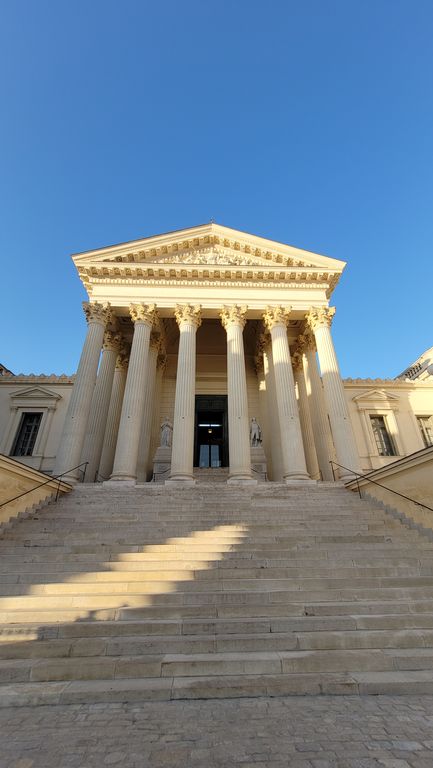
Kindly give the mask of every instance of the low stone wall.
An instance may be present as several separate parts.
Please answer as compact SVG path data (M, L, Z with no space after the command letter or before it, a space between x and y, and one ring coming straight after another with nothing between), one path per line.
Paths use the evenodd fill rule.
M59 487L58 480L51 480L39 488L34 488L47 480L47 475L31 468L7 456L0 455L0 505L29 490L25 495L0 507L0 526L42 503L54 498ZM69 492L73 489L68 483L60 482L60 494Z
M433 509L433 445L392 463L385 467L370 473L366 479L359 479L359 485L363 496L368 496L377 501L381 502L392 510L396 511L422 528L433 531L433 512L424 508L374 484L372 480L428 506ZM353 481L345 485L352 491L357 491L357 483Z

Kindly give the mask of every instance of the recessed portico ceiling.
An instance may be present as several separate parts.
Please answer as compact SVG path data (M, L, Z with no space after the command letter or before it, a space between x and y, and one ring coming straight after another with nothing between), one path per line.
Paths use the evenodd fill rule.
M179 280L197 282L204 279L217 282L222 280L253 281L277 283L300 282L327 283L329 296L345 266L345 262L227 227L212 222L191 228L179 230L72 255L81 279L88 290L97 282L126 281Z

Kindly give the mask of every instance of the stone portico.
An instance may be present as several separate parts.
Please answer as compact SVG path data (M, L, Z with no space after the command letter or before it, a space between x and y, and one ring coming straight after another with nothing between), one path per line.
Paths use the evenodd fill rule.
M211 223L76 255L72 258L90 299L84 306L88 327L53 472L59 474L88 461L87 482L103 480L118 484L157 479L171 484L188 485L196 481L197 469L218 470L227 466L227 483L252 485L263 478L297 484L333 479L329 463L332 458L348 469L341 470L342 480L361 468L331 333L335 308L329 306L330 296L345 266L343 262ZM65 479L75 482L79 473L74 469ZM251 422L258 424L255 436L251 438ZM163 440L161 423L166 424Z

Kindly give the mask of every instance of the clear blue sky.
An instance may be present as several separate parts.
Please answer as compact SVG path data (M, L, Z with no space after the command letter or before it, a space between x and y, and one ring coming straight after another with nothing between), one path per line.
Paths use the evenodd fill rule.
M217 222L348 261L347 269L333 299L337 309L333 332L343 376L394 377L433 342L432 302L433 204L433 0L129 0L0 0L1 167L0 180L1 223L0 232L2 337L0 360L15 372L72 373L76 368L86 328L80 302L86 298L71 261L71 253L208 221L212 216Z

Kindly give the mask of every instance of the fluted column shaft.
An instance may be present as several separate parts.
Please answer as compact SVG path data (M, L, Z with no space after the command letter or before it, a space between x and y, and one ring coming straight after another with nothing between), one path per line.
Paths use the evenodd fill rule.
M127 374L128 360L123 354L117 357L114 374L110 402L107 417L101 457L98 472L101 478L105 480L109 478L112 472L123 400Z
M227 372L228 406L229 448L229 483L256 483L251 474L251 457L249 435L249 424L243 336L243 331L245 324L246 307L233 306L223 308L220 314L222 323L226 331L227 337Z
M65 472L69 473L63 476L65 481L75 483L80 475L78 470L69 471L80 463L82 450L89 416L105 328L111 317L110 305L84 302L83 306L88 324L87 332L66 416L54 470L54 476Z
M307 320L315 336L323 384L325 399L327 405L337 457L337 462L349 469L339 469L341 479L345 481L353 478L353 471L360 471L358 453L341 377L330 330L332 319L335 312L335 308L320 307L322 308L312 308L307 316Z
M278 413L281 427L281 444L283 463L283 478L286 483L297 482L310 482L306 465L298 407L296 399L294 380L287 334L287 326L290 309L286 310L281 307L267 307L264 317L265 323L271 334L273 363Z
M138 449L137 472L137 480L141 482L145 482L147 473L148 459L151 437L152 424L154 412L156 370L159 346L159 341L157 337L151 337L149 351L149 355L147 371L147 380L145 390L145 399L142 426Z
M180 331L176 383L171 465L171 475L167 483L177 482L188 484L194 484L193 467L195 404L196 354L196 333L201 321L200 307L185 306L176 306L175 315Z
M315 444L314 435L308 401L306 384L303 367L302 354L296 353L293 358L294 379L298 389L299 403L299 412L306 462L309 475L314 479L320 479L320 473Z
M86 482L91 483L95 482L100 461L113 382L115 368L120 342L120 335L107 331L104 336L103 349L96 383L93 394L87 431L85 437L81 460L88 461L86 476Z
M298 338L302 341L302 353L307 398L309 405L317 457L322 479L328 481L333 479L330 460L334 458L334 447L323 392L322 382L319 374L316 357L314 337L307 335Z
M134 331L120 421L112 476L111 480L125 480L132 481L136 479L137 456L144 409L149 346L151 330L156 318L155 305L130 305L130 312L134 325Z

